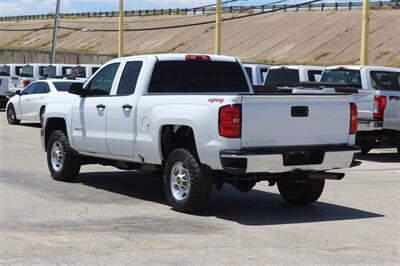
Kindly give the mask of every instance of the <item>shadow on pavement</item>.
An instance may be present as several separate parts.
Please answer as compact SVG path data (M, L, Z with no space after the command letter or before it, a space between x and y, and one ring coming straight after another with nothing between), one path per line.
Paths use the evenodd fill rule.
M40 123L22 123L17 126L20 126L28 127L37 128L41 128L41 127Z
M246 225L271 225L286 224L305 223L359 219L383 217L383 215L362 210L323 202L318 202L313 205L300 207L287 204L278 194L262 191L257 189L245 194L239 192L230 186L226 185L222 191L214 190L212 199L206 211L195 215L202 216L212 216L217 218L231 221ZM164 195L162 178L149 175L137 172L99 172L95 173L84 173L80 175L77 182L85 185L139 199L167 205L167 201Z
M397 153L370 153L366 155L357 154L356 159L360 159L361 160L374 162L385 163L391 163L400 162L400 154L396 152Z

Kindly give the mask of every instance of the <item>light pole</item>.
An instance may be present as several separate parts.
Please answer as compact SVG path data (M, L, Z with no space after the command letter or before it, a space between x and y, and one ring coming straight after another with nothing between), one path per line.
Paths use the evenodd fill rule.
M124 46L123 48L124 40L124 27L123 23L124 19L124 0L119 0L119 44L118 55L119 57L123 57L124 51Z
M217 55L221 54L221 0L216 0L216 17L215 36L215 54L217 54Z
M57 38L58 24L60 5L60 1L62 0L57 0L56 7L55 17L53 30L52 41L51 61L51 64L55 63L56 59L56 44Z
M368 65L368 53L369 33L369 22L370 4L369 0L363 0L362 21L361 43L360 61L360 65Z

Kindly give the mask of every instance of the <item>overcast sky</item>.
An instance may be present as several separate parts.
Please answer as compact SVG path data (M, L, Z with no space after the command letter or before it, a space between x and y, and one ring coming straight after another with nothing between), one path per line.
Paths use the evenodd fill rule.
M45 14L50 12L54 12L56 0L0 0L0 16L24 15L27 14ZM125 0L125 10L139 9L168 8L194 7L212 3L215 3L215 0ZM99 11L117 10L119 1L117 0L61 0L61 12L76 12ZM274 1L272 0L244 0L234 3L239 5L262 4Z

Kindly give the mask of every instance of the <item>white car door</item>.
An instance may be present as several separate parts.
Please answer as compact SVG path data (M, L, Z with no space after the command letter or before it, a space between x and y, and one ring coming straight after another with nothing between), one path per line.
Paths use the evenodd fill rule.
M30 118L32 110L31 104L35 97L35 90L38 84L36 82L29 85L22 91L19 102L19 108L22 121Z
M134 144L136 129L135 127L136 123L137 97L135 93L135 88L137 87L139 75L144 62L140 60L136 61L130 61L125 64L117 89L114 96L109 99L106 117L106 138L108 150L111 155L127 157L132 157L134 154Z
M36 86L33 93L26 98L26 104L22 106L22 109L24 113L24 118L25 120L29 120L37 122L40 121L40 111L43 106L44 106L45 100L46 95L50 93L50 88L46 81L45 83L44 81L42 82L35 82Z
M106 144L106 113L108 106L108 102L110 98L110 94L115 78L120 63L113 63L106 66L93 77L85 87L85 95L77 99L74 103L73 108L72 131L73 140L79 151L101 154L108 154L108 150Z

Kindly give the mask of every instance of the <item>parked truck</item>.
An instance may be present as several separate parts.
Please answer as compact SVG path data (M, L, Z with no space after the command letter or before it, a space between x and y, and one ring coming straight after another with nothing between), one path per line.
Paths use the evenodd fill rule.
M346 84L350 87L358 88L353 93L354 99L358 107L358 131L356 140L357 144L361 146L362 153L367 154L373 147L397 147L400 154L400 68L395 68L372 66L333 66L327 68L324 72L321 79L321 83L338 83ZM328 92L332 92L328 89L324 90Z
M360 150L354 145L357 128L357 107L351 100L351 95L304 95L276 94L254 95L252 87L238 58L212 55L167 54L139 56L115 59L104 65L85 85L73 84L66 96L48 100L43 125L41 131L42 145L47 154L47 161L51 176L57 180L72 181L79 175L81 165L94 164L111 165L121 169L132 170L162 171L164 176L164 187L167 199L174 209L185 212L197 211L205 208L214 186L219 189L228 182L243 192L251 190L258 181L268 180L270 185L277 184L280 193L285 200L295 205L306 205L317 201L323 190L326 179L341 179L345 174L328 170L352 167L353 155Z

